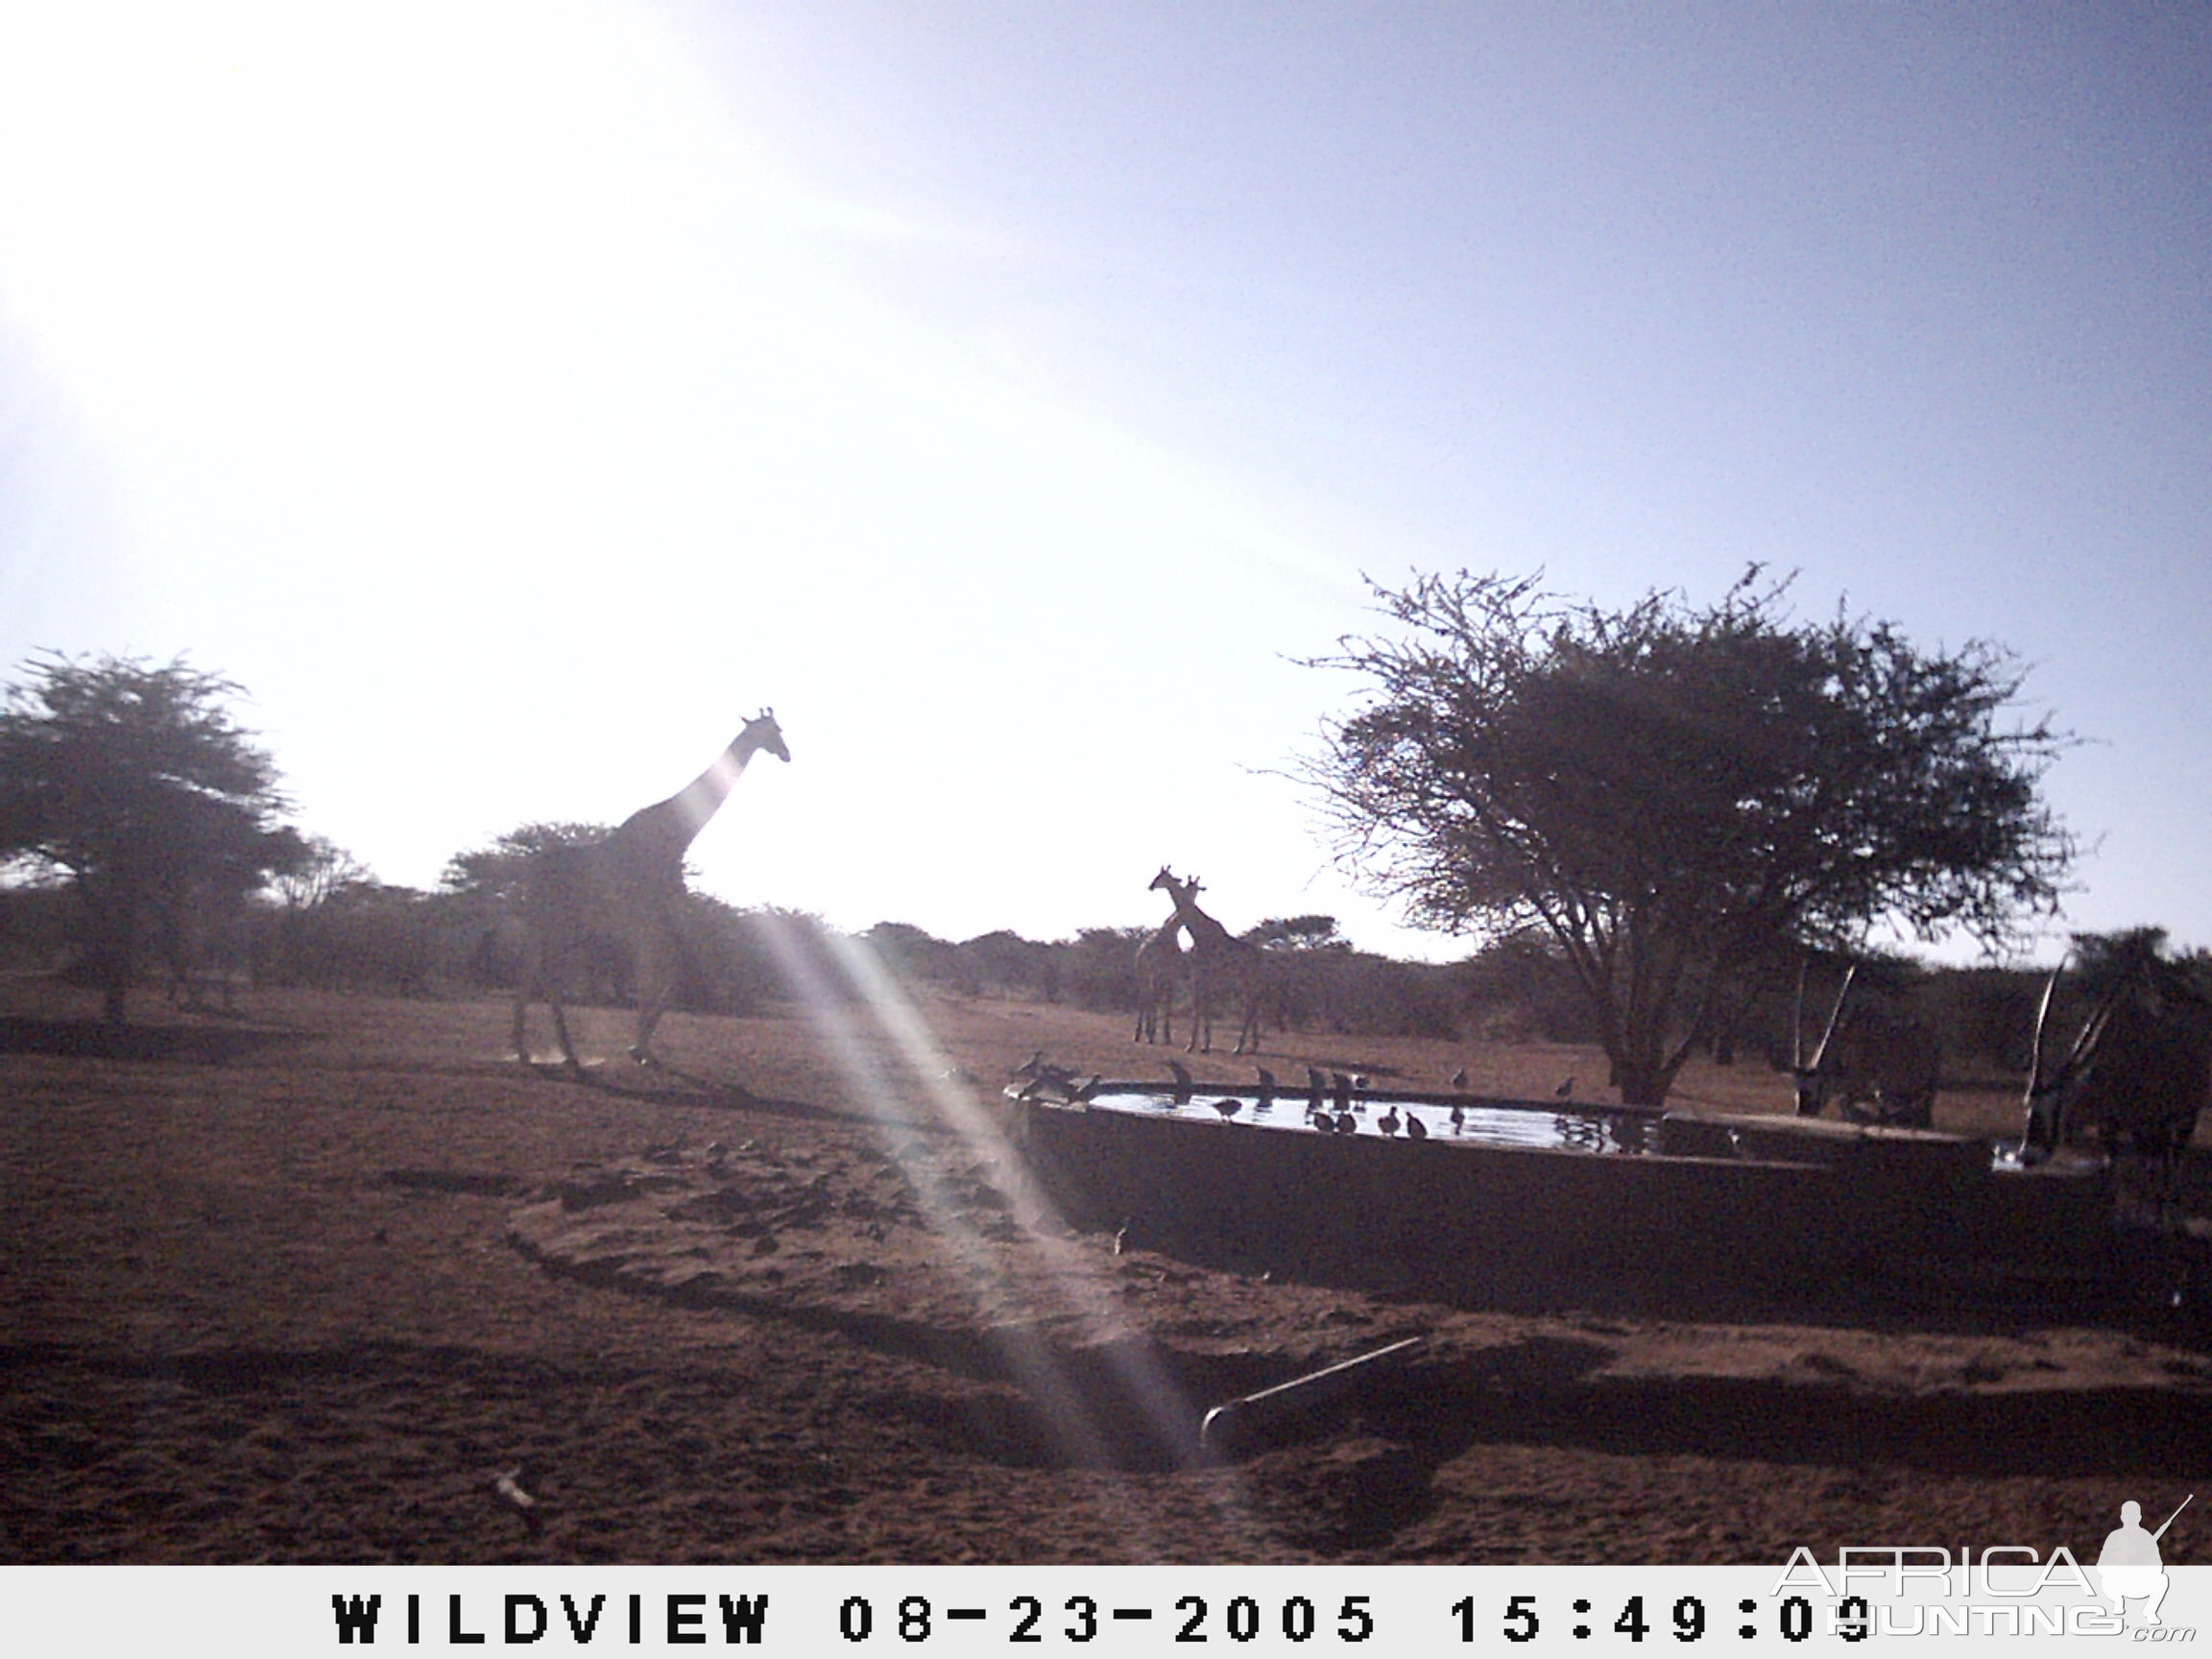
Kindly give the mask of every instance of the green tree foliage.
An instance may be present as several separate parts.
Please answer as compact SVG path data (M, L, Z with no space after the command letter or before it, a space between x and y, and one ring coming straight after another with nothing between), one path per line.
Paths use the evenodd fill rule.
M1244 932L1242 938L1268 950L1325 950L1345 951L1353 949L1351 942L1340 933L1334 917L1324 914L1307 914L1286 918L1267 918Z
M275 897L286 912L314 911L342 901L366 888L377 885L369 867L326 837L313 833L302 840L301 853L294 867L277 874L271 884Z
M680 950L672 1006L698 1012L745 1015L778 996L845 1003L854 995L824 922L807 913L772 907L740 909L690 889L694 873L688 863L682 870L686 891L674 918ZM472 940L466 974L482 985L512 986L519 967L521 937L514 916L528 860L548 848L597 842L613 832L609 826L577 822L535 822L499 835L491 845L458 853L448 860L429 906L443 937ZM581 955L581 981L565 987L565 995L587 1003L633 1003L637 993L632 943L626 936L589 938Z
M430 895L377 879L365 864L325 836L310 835L301 863L271 883L275 906L261 920L262 948L256 951L256 974L280 983L389 995L423 996L439 978L455 976L461 964L482 955L483 925L466 902L450 894Z
M884 968L897 977L907 981L950 980L956 974L957 947L913 925L888 921L877 923L860 938L875 952Z
M451 856L441 875L441 888L465 900L502 904L517 897L521 877L531 857L550 847L598 842L613 832L609 825L576 822L545 823L528 823L497 837L490 847L468 850Z
M1462 573L1373 591L1404 632L1393 637L1349 637L1317 663L1364 677L1364 705L1325 731L1325 747L1304 769L1339 835L1338 853L1424 924L1494 935L1534 926L1558 943L1583 990L1626 1102L1659 1104L1692 1046L1802 946L1852 944L1878 919L1932 939L1957 927L1991 946L2008 940L2024 916L2053 909L2074 845L2039 799L2040 777L2068 740L2043 721L2007 724L2022 680L2008 652L1979 641L1950 653L1922 651L1887 622L1797 623L1785 613L1784 585L1755 589L1749 577L1708 608L1658 591L1619 612L1559 598L1527 580Z
M272 874L297 867L306 849L297 832L276 821L284 806L275 763L233 720L226 704L242 689L227 679L192 668L180 658L163 666L111 655L84 661L57 656L26 662L0 713L0 853L30 874L66 879L79 902L88 964L103 991L106 1018L121 1022L141 936L156 927L173 941L189 924L194 907L241 902Z

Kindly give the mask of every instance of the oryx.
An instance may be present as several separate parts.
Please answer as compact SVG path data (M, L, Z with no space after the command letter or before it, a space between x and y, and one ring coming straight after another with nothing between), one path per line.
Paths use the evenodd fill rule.
M2193 1134L2200 1112L2212 1094L2212 1010L2185 966L2160 956L2156 929L2121 934L2103 950L2104 960L2089 965L2103 986L2070 1046L2055 1065L2045 1062L2044 1037L2065 959L2047 979L2037 1012L2021 1153L2025 1162L2040 1162L2064 1142L2092 1136L2108 1155L2127 1151L2170 1167Z
M1941 1044L1934 1028L1863 1001L1845 1017L1845 1004L1857 972L1857 963L1846 970L1820 1038L1809 1060L1803 1050L1805 970L1801 964L1793 1018L1791 1069L1795 1078L1797 1113L1816 1117L1831 1098L1839 1100L1845 1114L1901 1125L1929 1127L1940 1073ZM1860 1109L1868 1101L1875 1106L1871 1115Z

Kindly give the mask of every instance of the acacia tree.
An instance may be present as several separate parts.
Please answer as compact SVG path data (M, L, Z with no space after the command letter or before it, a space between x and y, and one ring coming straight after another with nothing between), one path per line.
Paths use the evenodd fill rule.
M1786 613L1786 583L1754 589L1755 573L1702 610L1676 592L1654 592L1618 613L1542 591L1539 577L1421 576L1401 591L1370 584L1382 611L1407 631L1398 637L1347 637L1312 665L1353 670L1367 679L1362 707L1324 728L1324 749L1302 767L1336 832L1338 855L1424 924L1494 937L1533 926L1557 943L1589 1002L1625 1103L1661 1104L1696 1039L1724 1022L1782 959L1807 945L1845 946L1884 920L1930 940L1957 927L1994 949L2030 915L2053 910L2074 843L2039 799L2040 777L2070 740L2043 720L2008 721L2023 677L2005 648L1977 640L1953 653L1921 651L1887 622L1799 623Z
M523 877L532 859L550 849L597 843L613 832L611 826L583 822L530 822L501 835L489 847L468 850L451 856L441 875L441 886L446 891L473 903L493 906L510 904L519 896Z
M159 668L142 660L106 656L84 661L57 656L23 664L26 681L9 687L0 718L0 856L33 873L64 878L80 900L87 953L109 1022L123 1022L134 955L149 922L165 923L174 940L195 905L242 899L273 873L294 867L306 849L295 830L275 822L284 805L274 762L232 719L225 704L242 688L225 678L192 668L180 658Z

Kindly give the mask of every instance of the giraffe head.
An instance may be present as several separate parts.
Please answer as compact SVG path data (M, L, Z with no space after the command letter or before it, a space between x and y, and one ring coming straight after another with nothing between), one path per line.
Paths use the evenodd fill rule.
M764 750L788 764L791 757L771 708L763 708L760 713L748 722L731 747L743 758L749 758L752 754Z
M1201 885L1195 878L1180 880L1172 875L1171 867L1164 865L1149 885L1149 890L1166 890L1179 905L1194 897Z

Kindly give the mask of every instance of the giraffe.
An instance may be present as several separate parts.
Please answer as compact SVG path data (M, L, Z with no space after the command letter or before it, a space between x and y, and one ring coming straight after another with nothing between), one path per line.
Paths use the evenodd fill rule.
M1172 916L1138 947L1135 959L1139 1002L1138 1022L1131 1041L1153 1044L1154 1040L1172 1046L1172 1008L1177 985L1186 974L1185 952L1178 937L1184 926L1180 913Z
M638 1015L631 1057L648 1064L648 1042L672 994L681 950L677 921L685 893L683 854L722 804L754 755L763 750L788 763L790 757L771 709L761 710L698 778L668 799L639 809L599 841L550 846L533 855L523 875L521 907L525 935L523 965L517 980L511 1042L517 1058L527 1061L526 1016L530 1000L541 998L547 1003L567 1067L581 1071L560 998L564 974L580 960L593 938L613 936L635 944Z
M1258 946L1233 937L1221 924L1197 906L1196 896L1203 884L1194 877L1181 881L1164 865L1149 887L1166 891L1176 906L1175 917L1190 932L1190 974L1192 984L1192 1030L1187 1052L1199 1050L1202 1032L1205 1051L1211 1052L1212 1024L1207 994L1214 984L1228 986L1242 1016L1234 1053L1260 1052L1263 960Z

